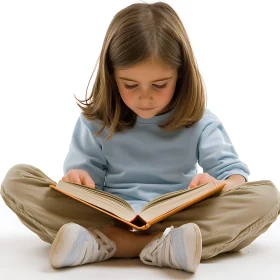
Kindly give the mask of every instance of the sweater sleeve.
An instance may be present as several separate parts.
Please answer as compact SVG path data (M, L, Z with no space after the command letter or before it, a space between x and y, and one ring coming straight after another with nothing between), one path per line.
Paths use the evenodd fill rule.
M204 173L207 173L218 180L225 180L230 176L234 174L238 174L243 176L247 183L250 172L246 164L242 162L239 158L229 137L222 123L217 119L207 124L203 130L200 136L198 144L198 163L202 168Z
M93 125L81 114L78 119L75 125L70 144L69 150L63 165L63 169L64 175L71 169L82 169L88 173L95 183L96 188L100 190L104 190L104 184L105 176L107 168L107 163L102 152L101 146L98 142L96 138L93 134L94 132Z

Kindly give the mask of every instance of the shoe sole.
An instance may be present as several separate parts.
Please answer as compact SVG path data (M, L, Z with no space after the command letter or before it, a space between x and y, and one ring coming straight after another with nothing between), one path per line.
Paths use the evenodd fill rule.
M56 251L57 247L57 246L60 242L60 237L61 239L62 234L64 234L65 230L69 225L70 224L74 224L72 223L67 223L69 224L64 224L59 230L56 235L54 240L51 246L51 249L49 255L49 259L50 265L54 268L60 268L60 266L58 266L54 265L53 261L52 260Z
M190 272L195 273L199 264L201 259L202 249L202 239L201 232L199 228L196 223L191 223L192 226L194 230L196 237L196 244L195 249L194 258L193 262L192 267L188 267L188 272ZM189 224L188 224L189 226L191 225Z

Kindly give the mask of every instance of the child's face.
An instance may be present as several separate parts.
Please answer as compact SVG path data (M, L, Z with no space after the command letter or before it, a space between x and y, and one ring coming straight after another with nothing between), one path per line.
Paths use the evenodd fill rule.
M142 118L147 119L152 118L164 109L168 105L172 98L175 90L178 73L177 74L177 69L170 69L159 61L153 62L147 60L131 67L123 69L115 69L114 72L115 79L123 102L133 111ZM154 108L151 110L144 111L138 108Z

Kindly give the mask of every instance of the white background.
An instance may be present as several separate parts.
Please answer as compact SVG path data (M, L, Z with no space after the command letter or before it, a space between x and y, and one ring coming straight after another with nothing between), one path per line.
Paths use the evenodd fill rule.
M89 80L101 50L106 31L114 15L119 11L136 1L49 1L10 1L0 1L0 18L1 40L0 49L0 118L1 126L0 149L0 178L2 182L8 169L18 163L31 164L39 168L56 182L63 176L62 164L67 154L74 125L80 113L80 109L76 104L74 93L80 99L84 98ZM185 26L201 73L206 85L209 109L218 116L223 123L241 160L247 164L250 170L249 181L262 180L271 180L279 188L280 184L279 173L279 108L278 104L280 88L279 81L280 50L279 35L280 20L278 2L270 0L260 1L239 0L231 1L184 0L186 1L166 1L178 14ZM1 218L6 217L5 229L17 228L20 223L0 198ZM92 79L89 90L93 83Z

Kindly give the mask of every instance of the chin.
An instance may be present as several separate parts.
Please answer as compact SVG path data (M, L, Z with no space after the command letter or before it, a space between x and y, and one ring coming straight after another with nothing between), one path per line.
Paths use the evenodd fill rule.
M156 117L157 112L154 111L156 110L146 111L142 111L138 109L135 113L139 116L144 119L149 119L154 117L155 115Z

